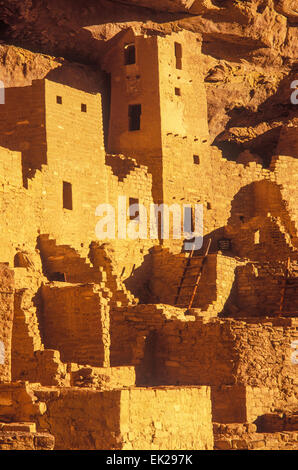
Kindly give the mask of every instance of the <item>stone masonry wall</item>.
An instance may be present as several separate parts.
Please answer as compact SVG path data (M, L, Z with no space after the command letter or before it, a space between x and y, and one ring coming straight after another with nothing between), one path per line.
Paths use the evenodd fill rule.
M189 384L218 386L223 385L241 385L253 387L265 387L276 390L273 401L276 407L297 403L297 393L296 389L297 377L296 365L291 362L292 349L290 344L297 339L297 326L294 320L281 319L269 320L258 318L249 320L213 319L200 319L190 315L184 316L183 311L179 314L178 309L168 306L139 305L135 307L112 309L111 332L111 361L113 365L135 365L137 374L137 383L155 383L173 385Z
M163 388L135 388L105 392L87 389L66 389L62 390L42 388L34 392L37 398L46 403L47 409L46 413L38 419L38 428L44 432L51 432L55 437L56 449L70 449L111 450L117 449L130 450L140 450L144 449L153 450L173 448L178 449L213 449L213 440L211 414L210 389L206 387L180 387L176 388L167 387ZM72 422L75 413L76 423Z
M11 350L12 334L14 310L14 278L13 273L6 265L2 264L0 266L0 382L9 382L11 379Z
M44 307L43 311L42 326L45 347L49 349L56 349L60 351L62 361L83 364L88 364L100 367L109 365L109 324L107 304L107 299L103 298L93 285L64 285L60 286L57 282L57 286L45 285L42 289L42 294Z

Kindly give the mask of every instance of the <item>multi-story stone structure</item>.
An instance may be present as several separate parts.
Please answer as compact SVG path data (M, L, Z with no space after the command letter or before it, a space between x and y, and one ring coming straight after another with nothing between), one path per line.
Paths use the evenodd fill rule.
M47 79L34 81L31 86L7 89L5 103L0 108L1 245L0 374L0 421L5 423L0 430L8 439L2 446L9 449L9 433L19 433L20 447L37 448L54 446L49 435L42 441L39 432L54 434L57 448L128 449L297 448L297 365L293 358L293 345L297 338L297 297L293 288L289 294L284 283L286 273L295 288L297 280L297 164L295 151L296 119L282 130L277 151L267 169L253 161L243 164L225 159L210 143L204 82L200 70L200 36L183 31L167 35L140 36L128 28L107 43L102 62L107 87L93 94ZM184 300L177 306L177 289L190 254L183 251L183 240L138 237L134 240L118 237L120 224L118 220L114 239L97 239L98 205L108 203L116 208L119 196L125 196L127 203L143 204L149 213L150 204L202 204L204 208L204 245L192 260L192 271L185 278L184 286L193 286L202 265L206 241L212 241L192 308L188 308L193 287L185 288ZM7 422L34 422L36 426L11 425ZM139 224L128 211L126 223Z

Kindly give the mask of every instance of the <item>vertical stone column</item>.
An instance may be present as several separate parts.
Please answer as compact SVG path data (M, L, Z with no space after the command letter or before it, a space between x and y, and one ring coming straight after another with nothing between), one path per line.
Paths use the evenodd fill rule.
M14 303L14 274L12 270L8 268L8 266L4 264L0 264L0 383L11 381L11 354L12 332L13 323Z

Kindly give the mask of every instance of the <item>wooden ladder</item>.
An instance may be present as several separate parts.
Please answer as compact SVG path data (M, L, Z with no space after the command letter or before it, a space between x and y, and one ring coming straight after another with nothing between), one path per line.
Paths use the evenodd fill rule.
M211 242L211 238L209 238L205 253L203 257L201 265L199 271L197 275L195 284L188 285L188 284L185 285L184 283L187 273L192 270L196 269L199 267L191 265L191 262L194 257L194 248L191 252L187 260L180 283L178 287L177 293L174 305L181 307L185 307L186 302L182 303L178 303L182 296L181 295L182 290L191 288L193 289L191 294L190 299L187 304L187 310L191 309L195 298L200 281L202 276L204 265L206 261L210 248Z

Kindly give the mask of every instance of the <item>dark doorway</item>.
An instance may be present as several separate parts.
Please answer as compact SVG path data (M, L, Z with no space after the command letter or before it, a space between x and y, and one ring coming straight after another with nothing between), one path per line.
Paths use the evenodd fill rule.
M63 182L63 208L66 209L71 210L73 209L72 194L72 187L71 183L67 182Z
M131 131L135 131L140 130L141 124L141 115L142 111L141 108L141 104L136 104L134 105L129 105L128 113L129 117L129 130Z

